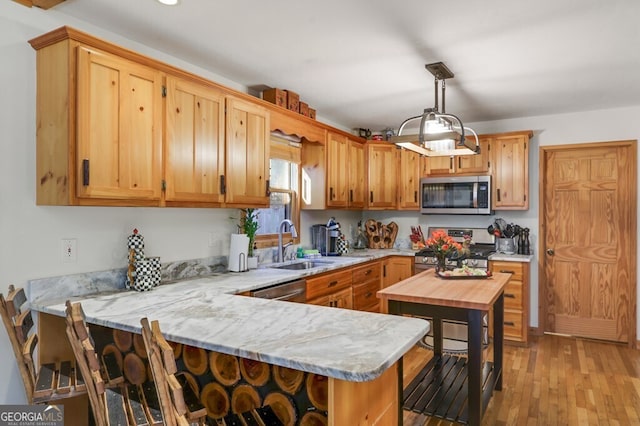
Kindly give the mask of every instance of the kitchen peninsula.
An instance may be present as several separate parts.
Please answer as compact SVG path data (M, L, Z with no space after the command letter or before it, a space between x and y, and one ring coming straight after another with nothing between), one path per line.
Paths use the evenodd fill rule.
M43 351L42 360L54 359L68 349L59 344L64 335L64 298L80 301L90 325L139 334L141 317L158 320L167 340L216 353L221 353L300 371L307 375L319 375L328 379L328 401L326 411L329 424L356 424L367 417L370 424L396 424L401 396L398 392L399 360L429 329L429 322L419 319L246 297L237 295L246 291L299 277L299 272L265 268L238 274L223 274L162 285L148 292L114 291L72 298L52 288L48 297L42 294L30 301L32 308L40 312ZM342 259L338 266L360 263L367 259ZM41 290L31 289L33 295Z

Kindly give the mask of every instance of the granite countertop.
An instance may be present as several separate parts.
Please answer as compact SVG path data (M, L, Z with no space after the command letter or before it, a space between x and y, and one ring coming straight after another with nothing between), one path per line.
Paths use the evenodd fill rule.
M507 261L512 262L523 262L530 263L534 257L533 255L511 254L495 253L489 256L489 260Z
M376 378L403 356L429 329L429 323L421 319L246 297L235 294L293 280L306 276L361 263L390 255L414 255L408 252L393 250L362 250L358 256L322 258L333 262L311 270L298 271L263 268L241 273L224 273L162 285L148 292L122 291L106 291L67 298L81 302L89 323L140 333L140 319L145 316L152 320L158 320L167 339L194 346L349 381L368 381ZM60 316L64 316L64 290L49 288L49 296L42 289L30 291L37 296L29 302L34 310ZM79 285L70 278L65 285Z

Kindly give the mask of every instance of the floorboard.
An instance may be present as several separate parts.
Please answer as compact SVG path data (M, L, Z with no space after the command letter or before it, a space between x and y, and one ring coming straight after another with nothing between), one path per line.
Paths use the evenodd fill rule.
M627 425L640 424L640 351L630 349L625 345L553 335L546 335L539 337L534 337L528 347L504 346L503 391L495 391L483 419L483 425ZM404 383L408 384L420 371L433 354L430 350L417 346L404 357ZM456 423L411 412L403 411L404 426L448 426ZM488 351L485 356L492 357Z

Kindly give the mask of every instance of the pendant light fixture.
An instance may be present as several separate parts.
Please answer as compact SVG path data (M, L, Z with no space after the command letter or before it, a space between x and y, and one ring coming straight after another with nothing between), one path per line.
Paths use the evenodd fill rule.
M398 130L398 135L390 139L397 145L416 152L426 156L454 156L479 154L480 150L477 134L471 128L465 127L461 120L456 116L445 112L445 79L453 78L453 74L442 61L424 66L434 75L435 101L434 107L425 109L423 114L406 119L400 126ZM420 120L418 135L402 135L403 131L409 122ZM439 108L438 86L441 82L442 100L442 112Z

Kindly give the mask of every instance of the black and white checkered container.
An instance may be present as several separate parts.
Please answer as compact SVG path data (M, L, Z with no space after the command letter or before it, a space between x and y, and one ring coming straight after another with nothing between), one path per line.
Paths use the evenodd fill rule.
M161 279L160 257L152 257L135 262L135 276L133 288L138 291L147 291L158 285Z
M145 259L144 250L144 238L137 229L134 229L132 234L128 236L127 242L128 254L128 259L132 250L133 252L133 263L135 264L136 261L140 261ZM129 279L128 274L125 283L125 288L130 289L132 285ZM135 273L135 266L132 275L133 282L135 281L136 271Z

